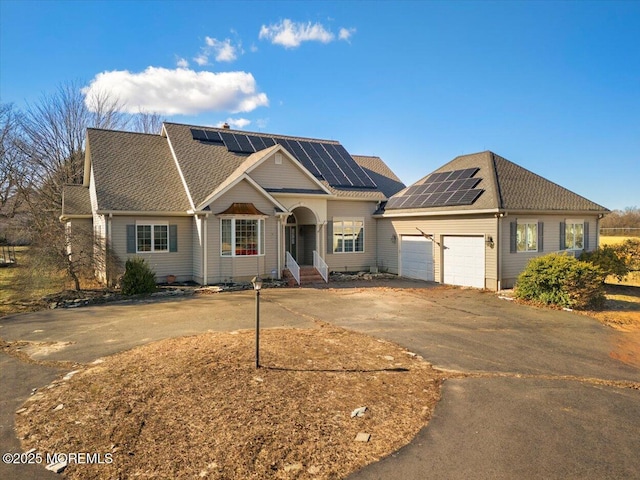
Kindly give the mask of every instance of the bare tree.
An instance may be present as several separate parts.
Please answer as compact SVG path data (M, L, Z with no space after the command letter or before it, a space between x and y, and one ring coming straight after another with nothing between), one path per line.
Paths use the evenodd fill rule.
M142 133L159 134L165 119L158 113L147 112L141 109L138 114L133 115L131 125L134 131L137 131Z
M18 133L18 126L17 115L13 108L13 104L0 104L0 215L5 216L12 216L18 204L16 193L16 183L19 170L19 151L16 144Z

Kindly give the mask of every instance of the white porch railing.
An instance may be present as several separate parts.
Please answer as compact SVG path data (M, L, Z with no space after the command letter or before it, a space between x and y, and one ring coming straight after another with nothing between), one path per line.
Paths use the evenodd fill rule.
M315 249L313 252L313 264L314 268L318 271L326 283L328 283L328 277L329 271L328 266L322 257L318 253Z
M291 252L285 252L286 254L285 267L289 270L296 281L299 286L300 284L300 267L290 253Z

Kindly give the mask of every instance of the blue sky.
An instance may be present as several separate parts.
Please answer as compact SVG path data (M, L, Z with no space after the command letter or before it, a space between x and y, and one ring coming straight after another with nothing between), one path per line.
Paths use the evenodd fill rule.
M159 110L170 121L215 126L225 121L245 130L339 140L352 154L380 155L407 185L461 154L490 150L613 210L640 205L640 2L418 2L298 2L44 1L40 2L1 0L0 5L0 100L22 107L69 80L87 87L87 95L105 90L116 94L128 109Z

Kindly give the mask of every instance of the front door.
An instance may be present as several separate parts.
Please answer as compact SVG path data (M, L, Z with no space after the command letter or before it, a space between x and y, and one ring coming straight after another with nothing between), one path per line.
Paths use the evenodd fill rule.
M286 251L290 253L296 262L298 261L297 254L297 229L296 225L286 225L285 230L285 247Z

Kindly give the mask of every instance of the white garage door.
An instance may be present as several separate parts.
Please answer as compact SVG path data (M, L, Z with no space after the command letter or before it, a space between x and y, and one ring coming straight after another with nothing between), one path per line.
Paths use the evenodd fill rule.
M433 252L432 241L422 236L401 236L401 248L400 252L401 262L401 276L414 279L433 281L434 279Z
M444 259L443 266L444 282L445 284L475 287L480 288L485 288L485 256L484 237L445 236L443 239Z

